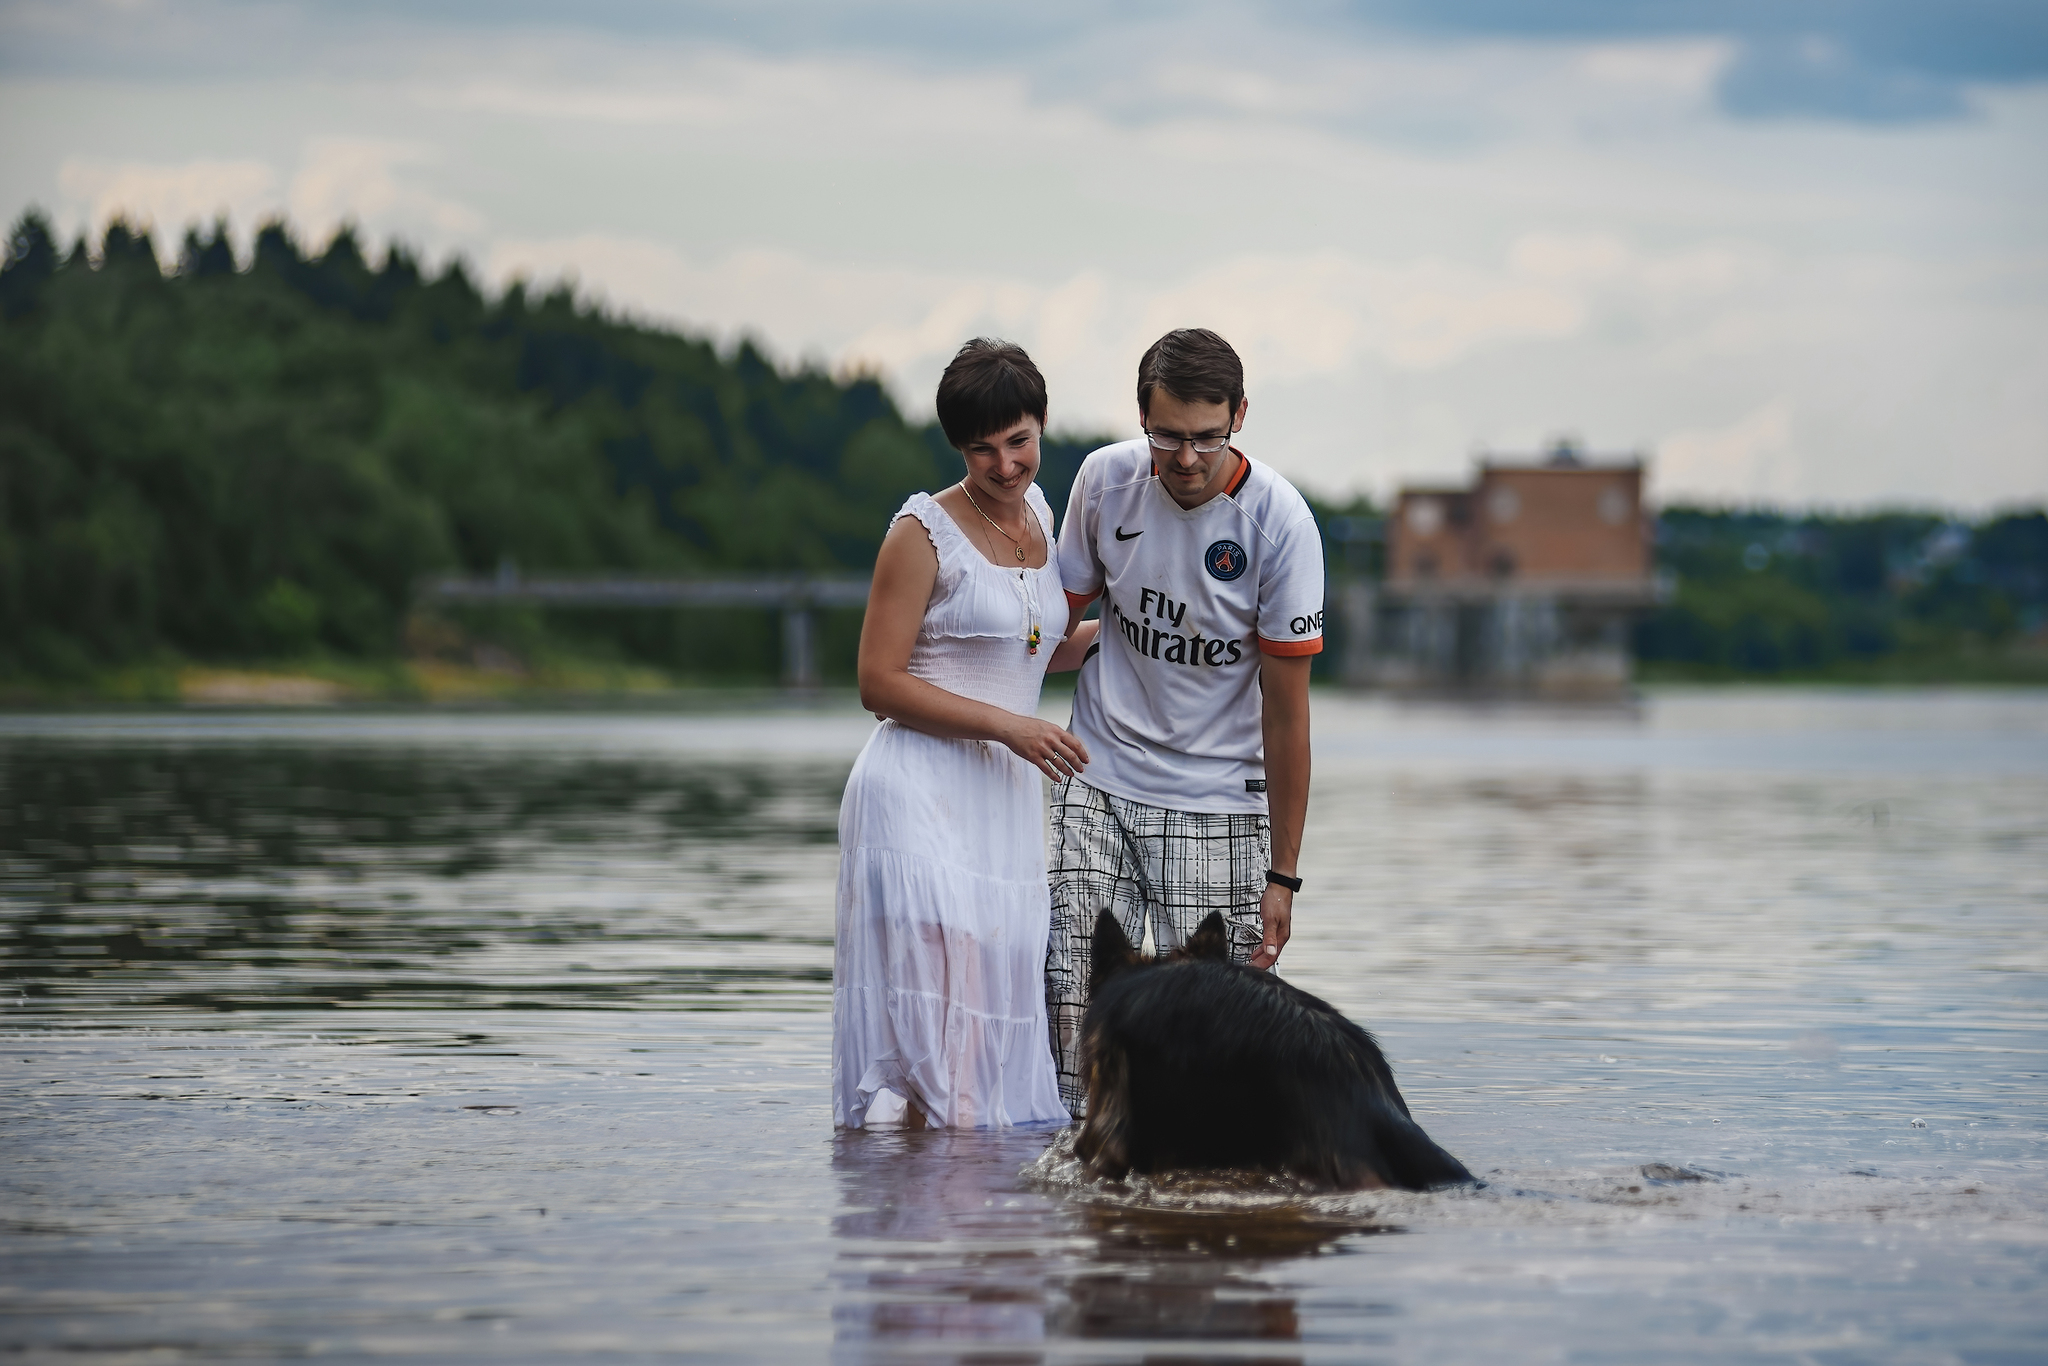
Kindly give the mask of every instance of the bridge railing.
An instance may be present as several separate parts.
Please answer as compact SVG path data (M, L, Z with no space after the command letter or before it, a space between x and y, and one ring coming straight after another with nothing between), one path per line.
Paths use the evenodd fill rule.
M869 594L870 578L852 575L731 575L715 577L651 577L620 575L524 575L504 564L494 576L442 575L423 580L418 589L421 600L452 605L529 605L562 608L752 608L779 611L783 628L782 675L785 686L813 688L818 682L814 611L823 608L864 607Z

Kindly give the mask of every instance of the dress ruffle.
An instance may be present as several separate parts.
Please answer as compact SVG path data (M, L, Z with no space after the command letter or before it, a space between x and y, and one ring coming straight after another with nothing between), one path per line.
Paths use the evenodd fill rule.
M1068 1120L1051 1062L1045 1020L1043 963L1050 922L1038 777L1007 751L884 725L870 743L848 784L843 805L835 970L835 1121L847 1127L898 1120L906 1099L938 1126L981 1127Z

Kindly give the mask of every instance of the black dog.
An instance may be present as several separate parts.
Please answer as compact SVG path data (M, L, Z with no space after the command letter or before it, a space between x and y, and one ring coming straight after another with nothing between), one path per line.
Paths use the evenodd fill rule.
M1338 1189L1398 1187L1414 1190L1473 1180L1468 1170L1413 1122L1375 1039L1327 1003L1268 973L1230 962L1223 916L1212 912L1181 951L1161 959L1139 955L1107 910L1095 928L1089 1004L1082 1026L1082 1062L1088 1085L1088 1113L1074 1148L1093 1176L1117 1179L1130 1170L1245 1168L1283 1172Z

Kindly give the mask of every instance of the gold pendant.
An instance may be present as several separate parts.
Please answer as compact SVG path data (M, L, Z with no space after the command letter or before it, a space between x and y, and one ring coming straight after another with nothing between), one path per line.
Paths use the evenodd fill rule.
M1016 557L1020 562L1026 560L1026 552L1022 547L1018 547L1015 551Z

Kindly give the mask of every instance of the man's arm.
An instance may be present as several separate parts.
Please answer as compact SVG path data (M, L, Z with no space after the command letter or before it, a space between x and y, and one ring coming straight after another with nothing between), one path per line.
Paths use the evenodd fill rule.
M1082 464L1071 486L1065 515L1061 523L1057 551L1060 575L1067 585L1094 584L1094 589L1080 593L1069 587L1065 594L1069 611L1062 642L1048 663L1048 673L1079 669L1096 640L1099 627L1084 628L1083 618L1090 605L1103 594L1103 567L1095 551L1095 518L1091 512L1089 488L1094 473L1092 456Z
M1100 622L1088 623L1083 621L1083 616L1098 594L1083 595L1067 592L1069 616L1061 646L1057 649L1048 665L1048 673L1077 670L1084 661L1087 651L1095 644Z
M1048 664L1047 673L1055 673L1078 670L1096 644L1099 636L1100 621L1069 621L1067 637L1055 651Z
M1290 877L1296 876L1310 783L1309 679L1312 655L1260 655L1263 732L1273 870ZM1261 897L1262 944L1249 960L1251 967L1270 968L1290 938L1293 892L1270 882Z

